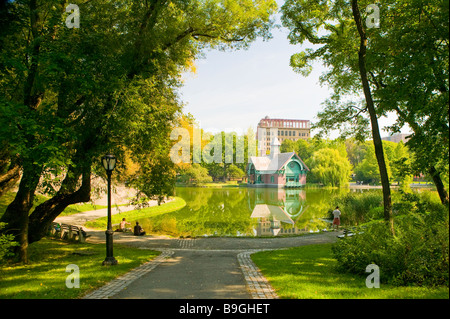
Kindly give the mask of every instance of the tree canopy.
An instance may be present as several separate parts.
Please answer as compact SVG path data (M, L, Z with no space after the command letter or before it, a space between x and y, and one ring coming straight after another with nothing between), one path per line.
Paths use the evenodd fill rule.
M282 8L282 22L290 31L288 38L292 44L310 43L311 47L291 56L291 66L305 77L312 71L312 62L319 59L328 69L321 77L321 81L333 89L333 94L325 103L324 110L318 114L319 122L314 125L326 133L337 128L343 137L350 134L362 141L371 134L383 189L384 213L393 233L392 206L389 185L389 177L377 119L391 111L398 115L398 120L389 130L397 133L406 124L414 131L408 145L422 157L416 157L416 165L432 176L443 204L448 204L448 195L440 175L448 169L448 43L448 2L441 0L384 1L374 4L368 0L335 1L287 0ZM378 8L380 24L372 22L367 8ZM371 131L366 128L370 121Z
M90 174L105 175L99 164L99 158L108 151L118 157L118 172L124 169L126 153L139 167L132 184L149 196L170 194L170 184L173 180L173 165L167 158L170 145L169 133L183 107L176 89L181 85L181 73L189 68L205 49L228 50L246 48L258 37L269 39L272 23L270 16L277 10L274 0L156 0L140 1L120 0L72 1L80 10L80 28L68 28L65 22L70 13L66 13L67 1L51 0L19 0L12 2L1 2L0 73L0 143L6 151L1 154L4 171L20 166L22 176L17 195L0 220L9 224L6 230L13 231L20 243L21 258L25 261L27 244L41 238L51 222L69 204L90 200ZM44 186L53 197L39 206L28 216L37 187Z
M368 110L368 106L362 98L363 88L360 79L360 68L358 56L360 49L359 31L363 31L365 36L365 66L368 88L373 98L377 117L395 114L396 122L388 128L391 133L395 133L406 127L413 131L407 144L417 155L412 163L416 169L432 176L443 203L448 203L448 194L442 185L441 176L448 174L449 105L448 100L449 85L448 66L449 44L449 1L435 0L384 1L375 3L379 10L379 28L367 24L367 19L372 12L366 8L374 2L362 0L356 1L288 1L282 7L282 22L290 30L289 39L293 44L310 42L313 46L291 56L291 66L301 74L306 75L312 70L312 63L318 59L328 68L319 80L333 89L333 95L324 102L324 108L318 115L318 122L314 125L325 134L337 128L340 132L342 137L354 136L360 140L370 137ZM352 13L359 13L361 22L359 30Z

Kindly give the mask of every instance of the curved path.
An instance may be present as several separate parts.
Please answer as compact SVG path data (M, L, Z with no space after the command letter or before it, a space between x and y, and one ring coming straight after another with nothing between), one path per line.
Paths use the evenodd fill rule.
M266 299L277 298L276 293L252 261L250 255L257 251L281 249L298 246L333 242L337 240L335 232L325 232L318 234L309 234L297 237L251 238L204 237L200 238L171 238L164 236L134 236L129 233L114 233L114 242L142 249L158 250L162 252L160 256L134 269L97 290L88 294L83 298L158 299L231 299L235 298L244 299ZM107 215L105 209L67 216L59 217L54 221L82 226L86 221ZM91 229L85 228L90 236L86 241L94 243L105 243L105 232ZM134 208L121 207L121 211L129 210ZM114 208L112 214L119 213Z

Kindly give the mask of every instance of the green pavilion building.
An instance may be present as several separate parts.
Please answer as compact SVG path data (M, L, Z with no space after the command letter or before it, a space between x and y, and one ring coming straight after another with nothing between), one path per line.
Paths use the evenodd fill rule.
M280 153L279 149L281 145L277 137L273 137L271 144L271 150L270 155L258 157L254 156L250 158L247 168L248 186L257 187L276 187L280 188L287 187L303 187L306 183L306 176L309 169L295 152L284 153Z

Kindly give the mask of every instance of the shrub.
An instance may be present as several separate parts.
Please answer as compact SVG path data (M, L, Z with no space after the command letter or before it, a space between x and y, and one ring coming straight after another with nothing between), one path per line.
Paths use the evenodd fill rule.
M364 274L366 266L373 263L380 267L381 281L388 282L397 285L418 285L425 286L444 285L448 286L449 254L449 218L447 208L441 205L436 207L419 199L409 212L410 213L395 217L395 236L390 235L387 225L382 221L376 221L368 224L363 228L359 227L356 231L362 233L341 240L333 246L332 251L339 264L339 268L343 271L360 274ZM433 210L423 210L433 206Z
M11 234L5 234L1 233L0 236L0 262L2 262L6 259L13 256L12 248L19 245L18 243L14 241L14 236ZM0 232L6 225L6 223L0 223Z
M435 211L441 209L442 205L440 200L436 192L429 191L427 190L419 192L410 193L399 190L400 198L393 203L393 210L394 214L399 215L407 214L411 213L429 211Z
M373 210L376 208L382 206L382 193L377 191L370 191L361 193L351 192L342 197L336 197L333 202L334 202L333 206L339 206L342 213L341 218L342 223L349 225L357 225L375 219L379 218L379 212Z

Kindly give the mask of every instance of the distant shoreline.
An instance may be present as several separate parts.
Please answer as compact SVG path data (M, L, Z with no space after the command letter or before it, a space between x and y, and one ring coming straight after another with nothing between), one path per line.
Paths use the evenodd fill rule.
M349 186L349 188L354 189L382 189L382 186L380 185L358 185L354 183L350 183ZM433 188L436 186L433 184L419 184L413 183L409 185L409 186L413 188ZM398 188L401 186L397 185L390 185L390 188Z
M208 188L238 188L245 187L245 188L249 187L247 183L233 184L229 184L221 182L216 183L212 182L205 185L201 185L177 184L174 186L179 187L185 187ZM382 189L382 185L374 185L350 183L348 186L341 188L358 189ZM330 188L334 188L338 189L340 187L331 187L323 186L316 184L307 184L302 187L296 189L313 189ZM409 185L412 188L435 188L435 185L431 183L427 184L421 184L413 183ZM399 185L390 185L390 188L399 188Z

